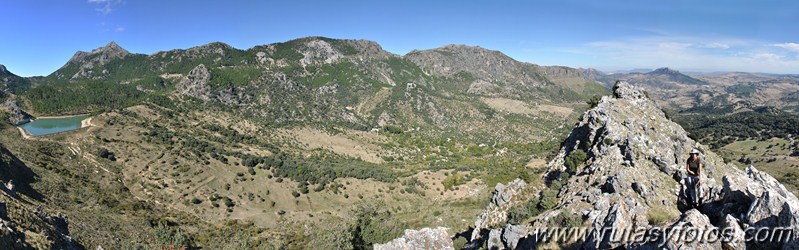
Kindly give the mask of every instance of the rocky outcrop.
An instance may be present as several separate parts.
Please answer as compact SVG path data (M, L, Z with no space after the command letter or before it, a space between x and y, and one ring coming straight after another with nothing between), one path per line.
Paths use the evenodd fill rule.
M589 229L583 240L562 242L566 244L580 244L583 249L607 249L611 248L718 249L771 248L790 247L796 243L797 235L778 240L745 242L744 228L776 227L799 228L799 200L774 178L752 166L742 171L729 164L703 146L690 139L681 127L667 119L658 106L641 89L619 81L614 87L614 97L604 96L596 107L586 112L563 144L561 151L548 165L548 170L543 177L546 183L559 182L563 184L558 193L558 205L551 211L545 211L533 218L530 225L510 225L501 221L504 215L501 208L514 205L511 201L524 200L530 192L505 192L506 185L498 185L492 201L476 221L472 242L486 241L501 249L514 248L521 244L531 248L539 243L527 240L537 228L562 226L551 220L559 214L580 214L583 226ZM679 237L658 239L658 244L643 242L634 238L617 238L601 233L603 229L650 230L656 227L666 230L688 229L700 232L710 232L718 240L692 241ZM684 161L692 148L699 148L704 165L702 206L697 207L686 206ZM582 154L586 157L576 157L571 154Z
M312 40L308 42L307 41L306 46L308 49L303 51L303 58L299 61L303 67L314 64L328 64L336 62L340 60L344 55L340 52L333 48L331 44L323 40Z
M8 122L14 125L20 125L31 121L30 115L25 112L17 105L16 101L7 101L0 104L0 112L6 112L8 115Z
M73 56L61 69L72 67L76 67L77 69L72 76L67 76L71 79L87 78L90 79L99 79L105 76L109 73L103 66L114 60L123 58L131 54L129 52L121 47L113 41L112 41L105 46L95 49L90 52L78 51ZM59 75L59 77L68 77L63 75Z
M207 101L211 100L211 89L208 83L211 79L211 75L208 70L204 64L199 64L186 75L176 86L177 92L183 95L191 96L202 100Z
M673 229L678 229L682 232L685 232L683 237L693 240L687 240L679 239L679 237L669 237L664 240L660 240L658 244L663 244L662 248L669 249L694 249L701 250L706 249L708 250L721 249L722 245L720 240L709 240L703 239L703 235L718 229L715 226L711 224L708 217L695 209L684 212L679 221L669 227Z
M413 230L407 229L402 237L393 240L384 244L374 244L374 250L405 250L426 249L430 249L453 250L453 242L448 232L448 228L439 227L437 228L425 228L418 230Z
M474 224L474 229L470 238L473 240L480 238L481 230L493 228L503 224L507 219L507 212L512 206L526 200L527 196L520 195L530 189L522 179L517 179L507 184L503 184L499 183L495 188L491 202L487 207L478 217ZM500 233L496 233L495 234L500 235Z

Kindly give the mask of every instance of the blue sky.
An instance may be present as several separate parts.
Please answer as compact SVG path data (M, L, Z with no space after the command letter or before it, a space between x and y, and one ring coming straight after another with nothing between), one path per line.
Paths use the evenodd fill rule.
M404 54L413 49L428 49L454 43L472 45L501 51L518 60L544 65L562 65L574 67L591 67L606 71L640 68L670 67L685 71L740 71L799 74L799 1L632 1L507 1L503 0L489 1L289 1L67 0L4 0L0 12L3 36L0 40L0 64L22 76L47 75L60 67L78 50L88 51L113 41L132 52L149 54L157 51L193 47L218 40L241 49L308 36L375 40L391 53Z

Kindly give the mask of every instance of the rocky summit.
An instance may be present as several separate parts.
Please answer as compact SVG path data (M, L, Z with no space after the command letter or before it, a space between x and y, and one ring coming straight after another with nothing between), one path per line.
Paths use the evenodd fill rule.
M799 224L799 200L773 177L750 166L742 170L724 162L721 157L691 139L683 128L668 119L657 104L648 98L643 90L624 82L618 82L614 87L613 96L604 96L596 106L585 113L564 142L559 154L548 163L548 169L541 177L546 185L533 185L517 180L507 184L498 184L491 201L476 221L465 248L514 249L529 249L539 247L578 247L584 249L720 249L773 248L793 249L797 243L797 235L788 233L764 240L745 240L758 228L794 230ZM686 205L685 180L686 176L685 163L691 149L701 150L700 158L704 164L701 205L694 207ZM515 219L517 208L537 202L539 210L551 195L553 206L522 222ZM548 241L545 230L559 227L574 227L587 229L576 237ZM641 230L643 238L629 237L615 237L601 232L612 229L621 230ZM663 232L706 232L703 238L677 237Z

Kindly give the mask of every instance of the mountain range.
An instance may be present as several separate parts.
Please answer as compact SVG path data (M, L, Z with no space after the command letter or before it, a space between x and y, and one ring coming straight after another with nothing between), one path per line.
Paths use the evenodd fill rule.
M145 54L131 53L114 42L88 52L78 51L63 67L43 77L18 77L0 65L0 118L15 125L43 116L89 114L88 128L22 140L19 129L4 122L0 128L0 148L10 174L0 176L5 183L14 182L1 198L10 210L5 220L22 234L4 235L0 242L13 242L17 248L56 248L60 249L185 246L200 248L370 248L402 236L406 228L441 227L462 234L475 228L462 246L491 242L506 233L498 225L541 222L537 212L576 211L569 201L583 187L597 212L579 222L594 223L607 213L599 202L608 185L619 196L636 197L644 189L648 200L662 200L664 206L609 199L678 216L676 195L662 189L676 182L665 177L694 141L680 126L684 117L713 114L718 116L770 106L790 116L796 109L796 76L737 73L718 75L686 74L667 68L641 73L607 74L596 70L522 63L500 52L475 46L453 45L395 55L372 41L308 37L241 50L218 42L195 47ZM630 180L619 174L627 170L597 163L605 158L661 169L652 183L639 183L635 194L626 190ZM507 210L514 202L497 196L505 186L525 187L520 200L536 204L515 209L516 217L495 216L486 201ZM722 159L703 148L720 170L739 173L724 162L744 155L726 155ZM619 179L618 183L603 179L600 184L578 181L598 178L597 168ZM586 152L585 158L564 163L575 147ZM600 130L598 120L617 121L612 130ZM673 151L665 156L651 154L665 147ZM783 135L778 147L795 144ZM769 151L762 154L763 164L776 153ZM617 79L629 82L619 91ZM535 207L535 216L520 211ZM616 154L615 148L625 148L619 159ZM510 240L491 244L509 246Z

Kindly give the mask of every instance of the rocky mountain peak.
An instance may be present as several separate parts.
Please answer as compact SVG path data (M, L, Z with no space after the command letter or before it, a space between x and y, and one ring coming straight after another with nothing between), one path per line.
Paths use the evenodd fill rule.
M10 73L4 65L0 64L0 76L4 76L8 74L10 74Z
M681 74L679 71L672 69L668 67L662 67L649 72L649 74Z
M233 47L225 43L217 41L194 47L188 49L189 52L196 51L202 52L205 51L211 51L215 52L219 54L224 54L224 50L233 49Z
M92 51L97 52L102 51L111 53L124 54L128 54L129 52L118 45L115 41L111 41L105 46Z
M107 58L121 58L130 54L127 50L123 49L123 48L113 41L104 46L94 49L90 52L80 51L76 52L74 56L68 61L68 65L71 62L79 62L83 61L89 57L97 55L102 55Z
M477 46L472 46L461 44L449 44L438 48L427 50L413 50L404 56L414 58L433 53L448 57L466 59L472 59L483 58L486 60L496 61L515 62L516 61L503 53L499 51L491 50Z
M107 70L102 69L98 70L97 68L103 66L112 60L121 59L131 54L113 41L110 41L107 45L95 49L90 52L79 51L75 53L71 59L55 73L59 78L69 76L71 75L71 79L84 78L99 79L108 74ZM77 71L67 72L60 72L65 69L73 65L78 65Z

